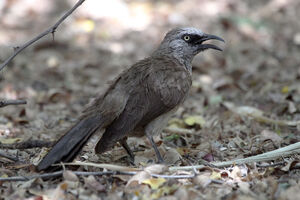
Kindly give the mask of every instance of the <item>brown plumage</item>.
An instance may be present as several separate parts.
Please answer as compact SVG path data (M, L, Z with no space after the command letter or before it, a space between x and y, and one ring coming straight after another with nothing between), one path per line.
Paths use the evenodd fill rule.
M79 121L63 136L58 141L40 163L37 167L38 170L44 170L49 168L53 164L61 161L66 162L70 161L76 156L94 132L100 129L105 129L104 134L98 142L95 149L96 153L101 153L106 151L113 147L116 142L120 142L133 160L133 154L125 141L128 136L147 136L155 150L158 159L161 163L162 158L152 138L153 135L161 132L170 117L176 111L178 107L185 99L192 83L191 74L191 61L196 54L208 48L220 49L213 45L201 49L199 40L211 35L205 34L197 29L189 28L183 29L175 29L168 33L160 46L151 56L136 63L130 68L119 75L118 77L103 95L95 99L92 105L84 111ZM193 44L189 43L182 38L187 34L191 34L195 37L199 37L198 44L195 40ZM215 36L211 39L223 40Z

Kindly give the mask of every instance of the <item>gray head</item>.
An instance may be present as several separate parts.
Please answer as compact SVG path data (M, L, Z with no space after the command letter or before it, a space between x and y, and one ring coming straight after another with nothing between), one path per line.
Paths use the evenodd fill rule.
M153 54L163 54L170 55L186 66L191 64L191 62L195 55L196 55L202 51L209 49L213 49L221 51L223 50L215 45L211 44L203 44L203 42L209 40L213 39L225 42L222 38L214 35L207 34L196 28L191 27L189 28L176 28L168 32L159 47Z

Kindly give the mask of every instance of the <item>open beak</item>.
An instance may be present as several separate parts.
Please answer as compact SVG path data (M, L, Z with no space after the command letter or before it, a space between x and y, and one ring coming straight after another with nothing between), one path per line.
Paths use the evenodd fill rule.
M213 49L221 51L223 51L222 49L215 45L211 44L201 44L205 41L210 40L217 40L221 41L225 43L225 40L217 36L208 34L206 34L200 38L197 42L199 45L199 50Z

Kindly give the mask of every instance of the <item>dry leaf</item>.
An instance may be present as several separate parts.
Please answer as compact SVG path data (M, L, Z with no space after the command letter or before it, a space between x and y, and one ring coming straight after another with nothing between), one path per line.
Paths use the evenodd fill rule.
M213 171L211 175L210 174L210 179L213 179L218 180L222 178L221 175L221 173L219 172Z
M266 140L270 139L271 140L276 144L277 144L277 145L281 143L283 139L276 133L272 131L268 130L264 130L261 132L261 136L263 141Z
M231 177L234 179L241 178L242 175L241 172L240 168L238 166L234 166L230 174L230 178Z
M199 175L194 178L193 181L195 184L199 185L203 188L207 187L211 182L210 173L206 173Z
M94 176L91 175L86 178L84 178L85 186L88 188L92 189L92 190L101 192L105 191L105 186L101 184L101 183L96 180Z
M287 164L286 166L285 164L285 166L281 168L281 170L287 172L291 170L299 161L294 160L290 160Z
M139 172L136 174L127 182L126 187L127 187L131 186L129 187L135 186L141 184L144 180L148 179L152 178L151 177L150 173L145 171L140 171L142 172Z
M171 148L167 150L164 156L165 160L164 160L166 164L174 164L182 158L178 151L176 149L172 148Z
M205 123L205 119L202 116L198 115L194 115L192 116L188 116L184 118L184 121L186 125L190 126L194 126L199 125L201 127L203 127Z
M69 170L65 170L63 173L63 175L64 179L68 181L75 182L79 181L79 180L76 174L73 172Z
M147 179L143 181L142 182L142 183L147 184L152 188L150 189L157 189L166 182L166 179L162 178L149 178L151 179Z
M11 144L15 143L23 141L22 140L22 138L0 138L0 142L3 144Z
M167 171L168 169L169 168L165 165L159 164L153 164L155 165L151 165L145 168L144 171L145 171L151 174L160 174Z

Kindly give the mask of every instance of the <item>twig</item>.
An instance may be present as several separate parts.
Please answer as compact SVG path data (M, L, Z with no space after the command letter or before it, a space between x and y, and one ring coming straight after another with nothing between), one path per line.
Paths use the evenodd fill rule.
M29 46L43 37L49 34L50 33L52 33L54 38L54 34L59 25L76 9L86 0L79 0L73 7L58 20L53 26L48 29L31 40L27 42L23 45L15 49L15 52L7 59L0 65L0 71L9 63L13 60L13 58L17 55L23 50Z
M238 165L248 163L266 161L273 160L294 154L299 153L300 153L300 142L293 144L276 150L250 157L246 158L222 162L215 162L211 163L213 166L218 167L224 167L232 165ZM110 170L120 171L125 172L140 171L143 169L125 167L121 166L114 165L108 164L85 163L83 162L77 162L75 163L64 163L64 165L75 165L90 166L109 169ZM205 165L196 165L194 166L170 167L169 170L170 171L186 170L190 170L201 169L205 167ZM62 164L56 164L52 166L57 166Z
M16 105L24 104L28 103L24 100L0 100L0 108L3 107L10 105Z
M90 166L98 168L103 168L122 173L129 173L131 174L130 175L134 175L138 172L143 170L144 169L126 167L122 166L115 165L109 164L103 164L91 163L87 163L78 161L74 163L65 163L55 164L52 166L59 166L64 165L62 166L69 165L73 165L78 166L76 165L83 166ZM149 174L153 177L169 178L178 179L193 178L197 175L196 174L188 175L169 175L153 174ZM125 174L125 175L129 175L129 174Z
M82 162L78 161L74 163L63 163L51 165L54 166L70 165L75 166L88 166L100 168L103 168L114 171L127 172L134 172L141 171L141 169L137 168L133 168L121 166L110 164L104 164L90 163Z
M283 165L287 162L284 161L282 161L280 162L268 164L256 164L257 167L265 168L269 167L273 167L281 165Z
M153 174L149 174L153 177L159 178L174 179L186 179L195 178L196 176L196 174L186 175L167 175Z
M25 149L36 148L47 147L51 147L53 144L54 143L49 141L33 140L27 140L27 141L15 143L9 144L2 144L0 141L0 148L3 149Z
M64 171L62 170L63 171L59 171L50 173L38 174L30 176L19 176L0 178L0 182L7 181L26 181L38 178L50 178L62 176ZM113 175L129 175L131 176L136 174L138 172L121 172L117 171L95 172L90 172L76 171L72 171L75 175L82 176L94 175L94 176ZM155 174L151 174L152 177L156 177L172 179L182 179L193 178L196 176L192 175L165 175Z
M0 151L0 157L3 157L15 162L19 161L20 160L16 157L2 153Z
M287 147L280 148L276 150L250 157L241 159L231 160L233 161L218 162L212 163L214 166L219 167L224 167L232 165L236 165L254 162L258 162L265 161L273 160L294 154L299 154L300 152L300 142L298 142L291 145L285 146ZM196 166L191 166L175 167L171 167L170 166L169 171L186 170L193 170L194 168L198 169L204 167L204 165L198 165Z

